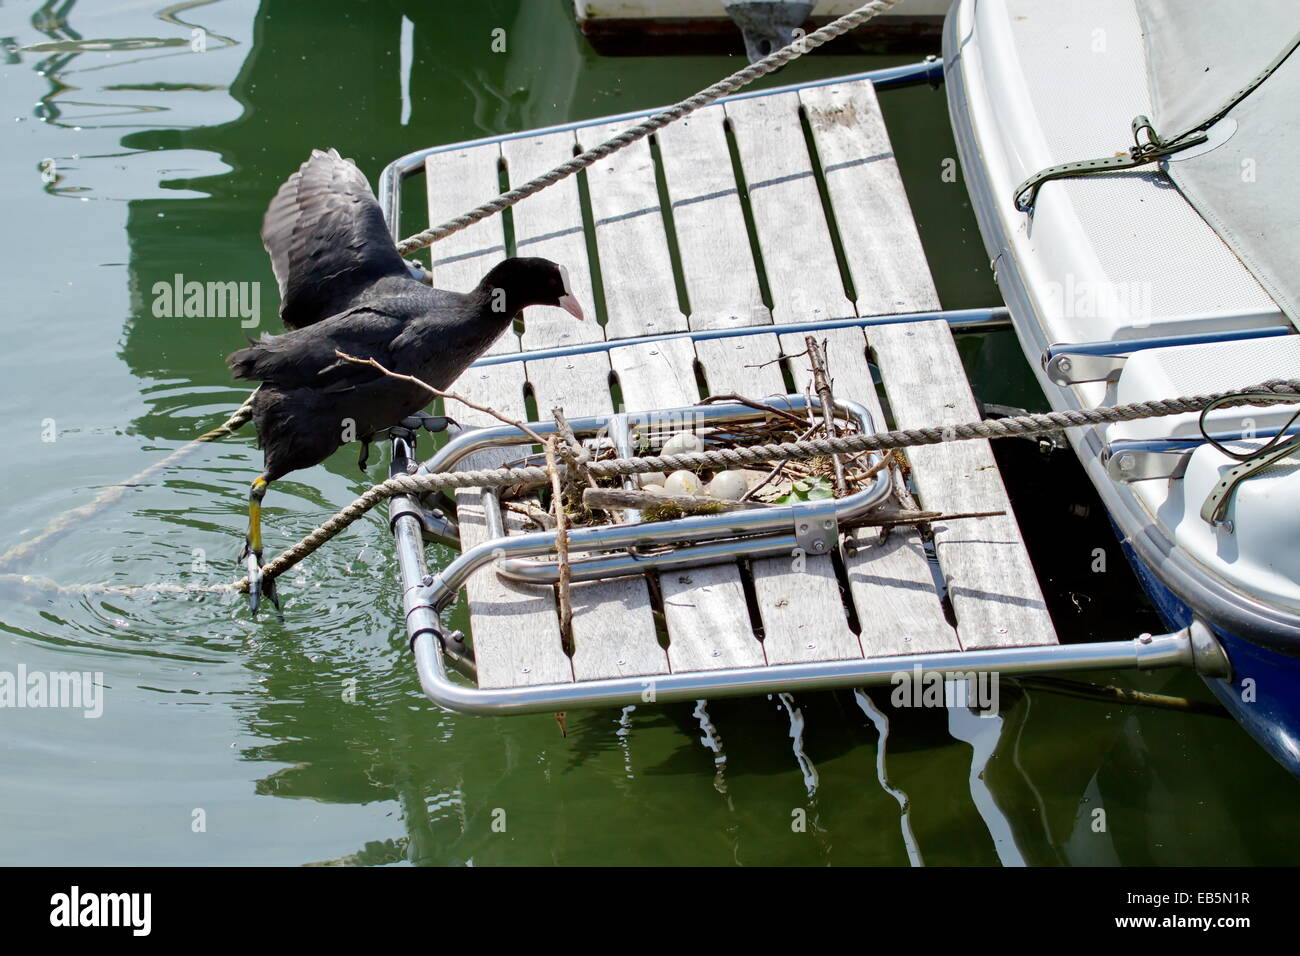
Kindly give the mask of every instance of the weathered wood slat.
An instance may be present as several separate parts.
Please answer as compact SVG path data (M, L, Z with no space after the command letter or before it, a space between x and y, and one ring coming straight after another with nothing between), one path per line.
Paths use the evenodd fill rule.
M472 635L482 687L501 687L572 680L572 669L561 645L552 589L518 586L503 582L490 567L473 574L464 589L470 610ZM499 147L495 145L437 154L426 160L430 221L440 221L462 212L467 197L488 198L500 191L497 170ZM491 267L506 256L502 218L493 217L443 239L432 248L435 282L441 287L464 291L473 287ZM524 372L520 364L468 371L454 386L466 396L508 414L523 415ZM464 489L456 495L463 547L471 547L487 538L486 520L478 489ZM518 448L486 451L467 459L462 468L491 468L520 453ZM446 411L464 425L499 424L493 417L450 401ZM508 331L491 349L492 353L518 350L518 338ZM507 528L522 524L516 516L506 517Z
M516 255L541 256L565 266L568 271L571 289L586 313L586 320L579 322L563 311L548 307L536 307L525 310L522 348L530 350L601 340L604 332L598 323L577 179L572 177L560 181L512 207ZM506 140L501 147L511 185L517 185L527 181L572 158L575 139L571 130L535 137Z
M858 82L815 87L799 91L818 154L856 298L857 314L865 316L937 309L940 305L899 172L872 82Z
M709 394L735 393L756 400L771 395L785 395L787 390L782 375L780 361L780 347L777 336L771 333L701 340L694 346L703 371Z
M771 324L772 315L763 301L724 128L725 112L716 105L700 110L660 131L657 136L674 222L676 240L690 306L689 324L693 330Z
M754 635L738 567L734 563L667 572L659 576L669 637L668 657L673 672L756 666L764 663L763 647ZM689 339L674 339L652 344L615 348L610 351L611 363L619 378L626 408L632 410L672 407L694 404L699 398L694 372L695 354Z
M480 687L502 687L573 681L573 669L563 649L553 588L523 585L503 580L490 565L470 576L466 588ZM519 362L479 369L471 369L456 382L454 389L472 400L517 418L524 418L524 370ZM475 546L488 537L480 489L462 489L455 494L463 549ZM485 450L471 456L459 467L465 470L500 467L502 463L525 452L527 445ZM446 412L464 425L501 424L497 419L449 400ZM506 514L506 530L519 531L525 523L520 515Z
M651 675L669 672L668 656L657 640L647 583L641 576L599 582L577 583L571 586L574 677L580 681L610 677ZM527 362L527 376L535 392L539 418L547 418L553 405L562 405L568 418L613 412L609 388L610 366L606 353L591 353L566 357Z
M835 571L830 556L795 555L757 559L750 565L764 629L763 643L767 661L772 664L862 657L862 648L847 620ZM735 392L751 398L786 392L778 360L781 348L775 333L697 342L697 349L711 393Z
M670 253L660 205L653 160L648 142L642 139L589 168L586 173L595 225L598 253L607 315L606 338L613 339L686 330L686 320L679 307ZM577 132L580 143L585 149L614 136L628 123L584 127Z
M866 657L878 657L934 651L961 650L957 635L946 619L919 533L911 528L894 528L881 546L877 529L862 528L849 533L854 552L845 561L848 582L860 625L859 637ZM866 339L860 329L837 329L813 333L826 342L826 360L835 396L862 403L872 415L877 430L885 429L885 421L866 356ZM811 383L812 376L807 359L795 357L805 349L804 335L793 333L782 336L781 345L789 360L795 384L802 390Z
M466 207L494 198L500 191L498 169L500 150L496 143L434 154L425 161L430 222L441 222L463 213ZM436 287L462 292L472 290L491 268L506 257L505 235L502 216L492 216L438 241L431 248L432 271ZM508 330L488 351L488 355L519 351L519 337Z
M528 380L535 394L539 420L550 420L553 406L561 405L569 419L613 412L613 407L609 385L611 372L607 353L593 352L548 359L528 360L524 363Z
M725 106L735 137L773 306L772 312L775 323L818 320L855 314L853 304L845 295L831 237L812 167L798 111L799 95L789 92L729 102Z
M907 450L923 508L953 512L1006 509L1006 516L933 524L937 553L956 617L963 649L1057 643L1056 635L988 441L946 442ZM877 359L897 428L955 424L979 418L950 329L942 320L873 327L868 337Z

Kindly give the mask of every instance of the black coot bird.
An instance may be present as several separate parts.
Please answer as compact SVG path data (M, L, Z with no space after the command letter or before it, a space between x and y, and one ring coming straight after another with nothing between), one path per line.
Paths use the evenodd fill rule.
M339 359L336 349L363 359L372 358L391 371L413 376L440 390L447 387L506 330L523 307L550 304L583 318L563 267L541 258L509 258L496 265L473 290L465 294L430 288L398 254L369 185L357 167L334 152L316 151L285 183L268 208L261 233L281 291L281 317L291 332L266 336L228 357L235 378L263 383L253 396L252 416L264 456L264 471L251 484L245 558L250 557L250 605L255 612L262 592L260 506L268 484L290 472L317 465L350 440L369 441L377 432L397 424L430 403L429 393L415 384L387 377L372 367ZM265 581L265 594L275 601L272 581Z

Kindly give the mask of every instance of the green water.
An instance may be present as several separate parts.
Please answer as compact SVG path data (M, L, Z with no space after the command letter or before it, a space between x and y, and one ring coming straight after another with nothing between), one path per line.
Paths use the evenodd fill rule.
M910 843L924 863L1275 863L1295 860L1294 782L1229 720L1115 706L1003 685L1001 720L976 722L975 741L994 755L972 781L972 749L942 711L890 710L885 789L878 774L879 734L850 692L570 714L567 739L549 716L492 720L443 714L421 697L403 638L394 563L384 520L375 512L285 578L286 622L253 621L235 598L93 597L0 583L0 670L103 672L103 716L86 720L77 709L0 709L0 863L300 864L348 857L359 863L506 864L908 864ZM222 358L243 340L238 319L156 318L153 285L173 278L260 283L263 327L274 328L275 285L256 232L269 196L312 147L334 145L374 179L389 160L424 146L659 105L696 90L739 65L734 57L600 59L584 46L561 0L498 2L222 2L157 9L149 4L25 3L0 4L4 334L0 549L29 538L53 516L143 468L222 419L246 392L229 381ZM235 577L247 486L261 459L245 433L130 491L120 503L14 569L63 583L214 583ZM1070 460L1045 463L1029 445L1000 451L1059 628L1068 638L1123 637L1160 626L1138 593L1090 490ZM989 305L997 300L961 185L940 176L952 148L942 93L923 88L883 93L887 122L945 306ZM378 461L363 478L351 450L276 485L265 515L271 545L290 542L384 474ZM964 339L962 349L983 399L1029 406L1042 403L1012 335ZM813 55L773 81L785 83L902 62L901 58ZM1196 677L1099 675L1098 680L1209 699ZM402 19L413 27L404 125ZM508 53L491 52L491 30L506 29ZM1097 547L1108 556L1104 575L1090 571ZM190 49L194 27L205 30L206 51Z

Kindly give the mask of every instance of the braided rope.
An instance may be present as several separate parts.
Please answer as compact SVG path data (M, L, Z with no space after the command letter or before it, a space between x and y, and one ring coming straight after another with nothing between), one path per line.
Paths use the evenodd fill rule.
M681 118L730 94L894 7L901 0L872 0L855 10L753 63L686 99L681 101L547 172L457 217L406 238L397 245L398 252L405 256L505 209L525 198L583 169Z
M199 443L211 442L232 435L251 419L253 398L256 390L253 391L245 399L239 408L222 424L204 433L181 450L186 452Z
M896 430L866 435L849 435L690 453L588 462L586 468L594 477L613 477L652 472L730 467L867 451L881 451L967 440L1029 437L1062 431L1068 428L1113 423L1196 412L1215 402L1218 407L1271 404L1280 401L1300 401L1300 380L1275 380L1261 385L1205 395L1143 401L1124 405L1034 414L936 427ZM386 499L401 494L418 494L457 488L545 484L549 479L548 469L535 466L394 476L374 486L264 566L264 576L274 578L292 567ZM230 585L237 591L247 591L247 578Z
M122 482L104 488L89 502L64 512L51 520L39 534L12 547L0 555L0 571L7 570L34 553L40 546L66 533L100 512L124 495L130 488L139 485L185 458L201 444L214 441L234 433L251 418L252 393L239 408L223 423L196 438Z

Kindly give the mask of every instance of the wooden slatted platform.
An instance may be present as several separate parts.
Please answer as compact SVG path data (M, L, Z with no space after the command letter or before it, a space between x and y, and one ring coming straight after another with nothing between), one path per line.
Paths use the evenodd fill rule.
M808 377L802 336L761 331L766 325L932 310L939 306L872 86L865 80L741 98L706 108L592 167L585 174L587 210L578 180L571 178L513 207L509 250L505 218L495 216L433 246L433 270L439 287L469 289L505 253L546 256L566 265L587 313L606 321L578 323L554 308L527 310L522 335L505 335L493 351L533 351L567 344L724 327L755 327L755 335L695 341L685 337L473 369L455 386L469 397L523 418L529 390L542 416L559 404L571 417L612 411L614 381L628 411L692 404L708 393L734 392L755 396L786 392L781 363L801 390ZM857 531L844 567L846 598L831 557L810 556L800 572L784 557L662 573L655 588L642 577L574 586L573 656L562 647L553 589L504 583L490 567L475 574L466 587L480 686L494 688L798 662L1057 642L988 443L966 442L915 449L908 455L921 506L950 512L1006 509L1008 516L935 525L935 550L955 629L949 621L919 534L894 532L882 546L874 529ZM823 331L836 393L868 406L880 427L954 423L979 417L947 324L933 321ZM502 180L519 183L615 133L619 125L599 124L433 154L426 163L431 221L441 221L500 192ZM480 494L458 492L463 544L470 546L487 536ZM481 453L463 467L491 467L520 453L517 449ZM489 421L473 409L451 407L448 412L467 425ZM885 418L870 366L877 366L893 421ZM656 626L652 591L662 596L662 626Z

